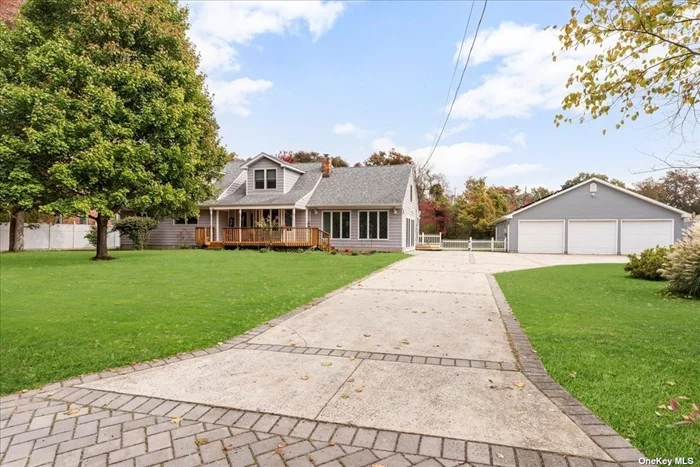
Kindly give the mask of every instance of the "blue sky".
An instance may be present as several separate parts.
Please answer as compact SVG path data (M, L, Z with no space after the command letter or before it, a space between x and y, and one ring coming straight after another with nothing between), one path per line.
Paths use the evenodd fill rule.
M432 143L432 136L440 125L446 94L471 2L372 1L368 2L216 2L190 2L191 37L203 57L201 65L213 96L224 146L246 158L263 151L273 154L281 150L307 150L338 155L351 162L364 161L374 150L394 148L424 161ZM580 125L554 126L553 119L565 90L564 85L571 68L586 59L586 51L568 55L553 63L550 56L557 47L556 37L543 26L566 23L573 1L493 1L488 4L482 27L446 132L430 164L447 175L452 189L461 189L467 175L486 176L489 183L526 186L543 185L553 189L581 171L602 172L631 183L649 175L637 173L655 165L646 153L662 154L670 145L668 134L650 119L642 119L615 132L613 117ZM477 0L465 50L469 47L482 2ZM611 129L603 137L602 128Z

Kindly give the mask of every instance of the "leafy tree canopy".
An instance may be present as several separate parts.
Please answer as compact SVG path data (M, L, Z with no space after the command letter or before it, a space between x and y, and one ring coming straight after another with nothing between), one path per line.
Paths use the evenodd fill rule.
M690 213L700 213L700 173L681 169L669 170L663 177L658 179L648 178L635 184L633 189L643 195Z
M580 172L578 175L568 180L563 184L561 188L565 189L583 182L589 179L594 177L603 180L620 187L625 188L626 186L624 182L618 179L611 178L604 174L596 173Z
M572 8L570 20L558 31L563 53L586 48L599 48L598 52L583 65L579 65L566 83L570 91L563 101L563 110L582 110L578 118L560 114L555 117L555 123L578 121L583 123L587 117L594 119L614 113L619 119L614 126L619 129L628 121L635 121L641 113L654 114L660 111L665 115L672 130L679 130L682 136L695 129L697 122L697 106L700 97L700 10L698 0L583 0L578 7ZM697 149L689 148L687 152L662 158L663 163L671 166L691 168L700 168L700 154ZM691 142L692 138L684 139L685 144Z
M59 2L48 0L27 0L13 30L0 29L2 90L0 94L0 125L7 129L0 140L0 151L13 166L2 171L16 174L12 185L37 186L32 191L47 199L42 209L67 215L87 213L92 208L98 212L98 233L104 233L103 249L98 245L98 257L106 257L106 221L123 208L151 214L187 215L195 214L198 202L212 196L211 182L226 161L227 153L219 144L211 100L204 88L204 77L197 72L197 56L186 36L187 10L179 7L175 0L66 0Z
M320 162L324 156L317 152L303 151L282 151L276 156L289 164L297 163ZM341 156L337 156L330 157L333 167L347 167L350 165Z
M387 153L384 151L379 151L372 154L364 163L367 166L396 165L413 164L413 160L410 156L401 154L393 149Z

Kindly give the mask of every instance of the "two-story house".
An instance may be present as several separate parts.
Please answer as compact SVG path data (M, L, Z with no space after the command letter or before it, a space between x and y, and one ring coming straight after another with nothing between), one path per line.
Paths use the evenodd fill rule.
M414 249L418 234L419 213L413 165L333 168L329 158L324 158L321 163L289 164L275 157L262 153L247 162L234 161L227 164L220 179L215 184L219 197L200 205L200 216L187 219L163 219L157 229L152 232L149 243L154 247L171 247L197 245L207 245L219 247L264 246L297 247L314 246L356 250L405 251ZM123 245L128 246L128 239L123 238Z

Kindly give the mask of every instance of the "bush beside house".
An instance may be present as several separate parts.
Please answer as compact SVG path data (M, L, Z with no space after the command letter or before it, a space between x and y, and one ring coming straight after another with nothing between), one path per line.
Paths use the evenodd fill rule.
M630 273L631 277L653 281L660 281L665 280L660 271L664 263L667 256L672 250L672 248L666 247L658 247L646 249L638 255L634 254L628 255L629 261L625 266L624 270Z
M700 223L696 223L684 231L683 239L675 244L671 253L669 253L663 266L660 272L663 278L670 281L668 286L665 290L669 293L681 296L700 298Z

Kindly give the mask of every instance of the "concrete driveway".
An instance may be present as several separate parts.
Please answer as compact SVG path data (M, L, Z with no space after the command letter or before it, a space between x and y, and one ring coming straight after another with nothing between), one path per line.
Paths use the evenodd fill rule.
M83 388L286 416L395 433L407 433L452 439L611 461L610 456L561 407L522 372L487 276L496 272L553 265L601 262L625 262L625 258L617 257L451 252L421 252L349 287L294 316L276 320L266 330L228 350L85 384Z

